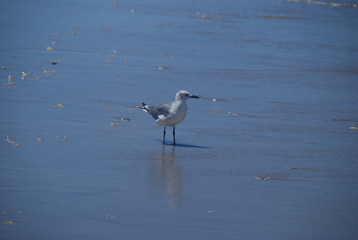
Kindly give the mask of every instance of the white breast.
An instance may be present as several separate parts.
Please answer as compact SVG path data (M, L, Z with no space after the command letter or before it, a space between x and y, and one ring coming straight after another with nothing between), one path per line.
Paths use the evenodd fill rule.
M178 124L183 121L186 115L187 111L187 106L185 101L179 101L174 103L172 107L169 112L169 115L165 117L162 115L159 116L157 120L156 120L159 125L164 126L174 126Z

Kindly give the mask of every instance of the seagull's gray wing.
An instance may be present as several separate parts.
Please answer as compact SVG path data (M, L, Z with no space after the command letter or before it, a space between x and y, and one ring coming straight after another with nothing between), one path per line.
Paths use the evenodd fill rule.
M169 111L171 107L171 103L168 103L157 106L151 106L147 105L144 103L142 103L144 110L148 112L156 121L160 115L164 116L165 119L170 113Z

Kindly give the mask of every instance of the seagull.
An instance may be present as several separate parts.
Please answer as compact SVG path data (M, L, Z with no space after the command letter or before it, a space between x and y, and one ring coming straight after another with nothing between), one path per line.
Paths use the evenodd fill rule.
M157 106L151 106L146 104L142 101L142 107L143 111L148 112L156 121L160 126L164 126L163 135L163 145L165 145L166 126L170 126L173 127L173 145L177 144L176 143L175 138L175 126L184 120L187 112L187 108L186 101L190 98L200 98L195 95L191 95L187 90L181 90L176 93L174 102L167 103Z

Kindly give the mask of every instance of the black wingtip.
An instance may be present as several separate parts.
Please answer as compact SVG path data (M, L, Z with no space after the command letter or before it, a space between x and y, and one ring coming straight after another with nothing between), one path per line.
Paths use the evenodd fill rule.
M145 111L149 112L147 108L146 109L146 105L143 101L142 104L142 109L147 110Z

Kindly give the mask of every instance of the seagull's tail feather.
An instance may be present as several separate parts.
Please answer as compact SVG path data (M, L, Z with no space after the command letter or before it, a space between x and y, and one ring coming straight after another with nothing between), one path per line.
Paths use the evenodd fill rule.
M142 107L143 111L149 112L148 106L149 108L149 106L143 102L142 103Z
M158 115L159 115L157 107L152 106L148 105L143 102L142 101L142 106L140 108L144 111L148 113L156 120L158 119Z

